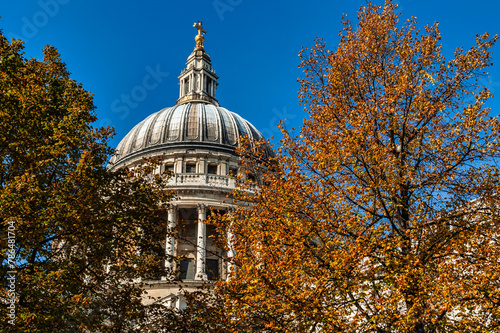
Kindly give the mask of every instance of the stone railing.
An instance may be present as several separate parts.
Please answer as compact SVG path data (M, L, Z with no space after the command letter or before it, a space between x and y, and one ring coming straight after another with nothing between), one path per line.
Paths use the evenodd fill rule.
M211 187L233 189L235 188L235 179L228 176L215 175L211 174L182 173L176 173L171 178L168 183L171 186L196 186Z

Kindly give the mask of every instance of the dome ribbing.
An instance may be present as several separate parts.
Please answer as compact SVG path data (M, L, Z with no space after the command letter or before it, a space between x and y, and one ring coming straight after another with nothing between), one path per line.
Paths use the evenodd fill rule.
M112 165L121 162L140 154L173 148L198 148L203 147L220 149L233 153L238 143L239 138L244 136L258 140L263 138L262 134L249 122L238 115L224 108L210 104L196 103L187 103L163 109L149 116L134 127L121 141L118 145L114 155L110 161Z

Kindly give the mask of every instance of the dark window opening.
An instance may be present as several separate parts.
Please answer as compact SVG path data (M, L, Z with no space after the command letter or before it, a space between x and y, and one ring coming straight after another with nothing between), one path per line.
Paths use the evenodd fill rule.
M196 164L186 164L186 173L196 173Z
M185 280L193 280L194 278L194 274L195 270L194 265L194 260L189 258L185 258L187 259L183 259L180 261L179 274L180 279Z
M165 165L165 170L170 172L171 173L175 172L174 171L174 165L172 164L168 165Z
M207 259L206 262L206 273L209 280L215 280L219 278L219 260L217 259Z
M250 173L250 174L247 175L248 180L252 181L253 182L257 181L256 180L256 179L255 175Z
M208 165L207 169L207 173L210 174L217 174L217 165Z
M205 90L210 96L211 94L212 80L210 78L206 77L206 83Z
M235 177L237 176L238 170L237 168L229 168L229 175Z
M211 224L207 224L206 226L207 242L207 248L217 247L217 242L220 238L220 236L215 226ZM217 211L213 214L222 213L221 216L225 212Z
M181 222L181 231L180 235L182 241L187 241L188 243L195 244L196 239L197 227L197 210L194 208L179 208L179 219Z

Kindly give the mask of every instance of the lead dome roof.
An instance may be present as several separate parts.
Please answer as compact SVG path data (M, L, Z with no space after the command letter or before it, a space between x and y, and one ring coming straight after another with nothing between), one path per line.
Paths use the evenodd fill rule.
M114 166L145 155L152 154L175 148L197 148L224 151L234 154L240 137L246 137L257 140L264 139L262 135L254 126L237 114L219 106L216 96L217 82L218 77L212 67L210 58L205 51L203 44L204 40L202 23L194 24L199 34L195 37L196 45L186 62L186 69L179 74L180 95L175 106L166 108L152 114L138 124L122 139L109 162ZM266 146L266 152L268 156L273 155L272 151Z
M263 139L262 134L249 122L237 114L222 107L210 104L196 103L187 103L166 108L152 114L135 126L119 143L113 156L110 161L111 164L116 164L145 153L172 148L213 148L233 153L238 143L239 138L245 136L255 140Z

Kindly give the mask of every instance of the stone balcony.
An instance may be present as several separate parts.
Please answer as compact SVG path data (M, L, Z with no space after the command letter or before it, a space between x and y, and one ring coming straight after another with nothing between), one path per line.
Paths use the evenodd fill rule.
M231 177L212 174L185 173L176 173L168 180L168 185L174 188L177 187L183 187L214 188L229 191L233 190L236 186L235 179Z

